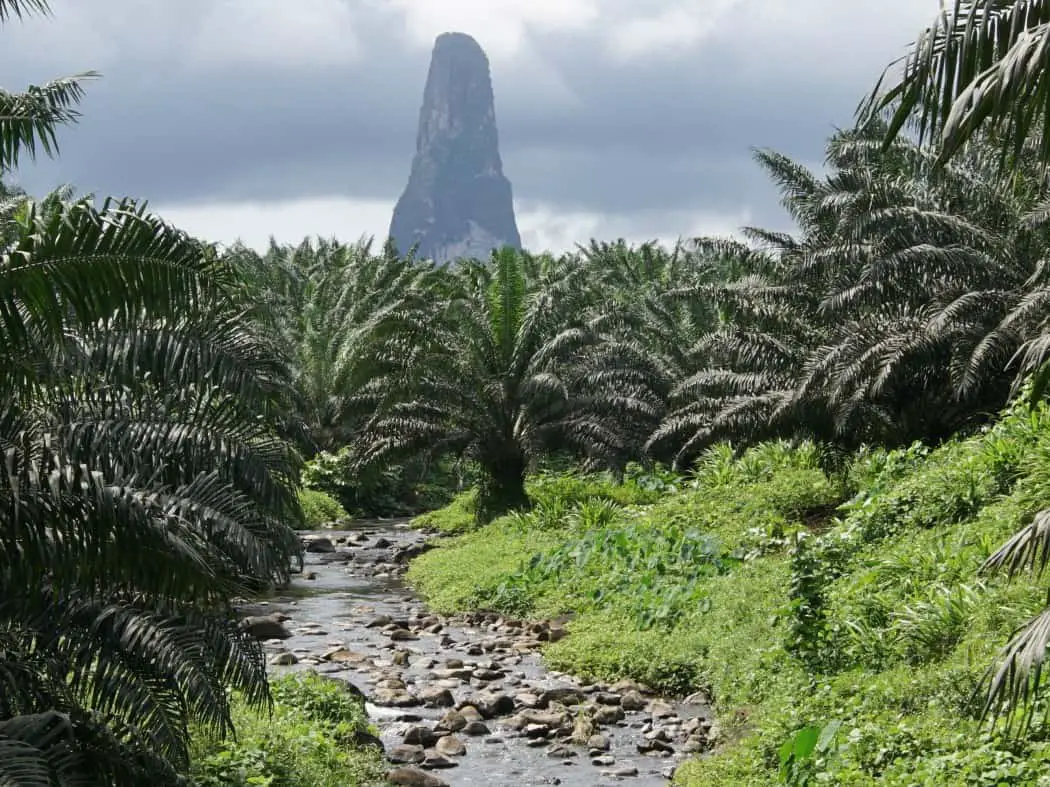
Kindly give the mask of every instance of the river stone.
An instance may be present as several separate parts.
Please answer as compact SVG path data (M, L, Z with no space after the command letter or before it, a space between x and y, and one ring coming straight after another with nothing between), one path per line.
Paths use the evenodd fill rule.
M304 539L304 548L307 553L331 553L335 552L335 546L329 537L313 537Z
M478 736L489 735L491 731L482 721L470 721L462 729L463 734L471 736Z
M599 704L604 705L615 706L621 704L621 696L617 694L605 692L600 692L595 695L594 700Z
M468 721L462 713L455 710L451 710L443 716L441 720L437 723L437 728L443 730L447 730L451 732L456 732L461 730L467 725Z
M439 739L437 733L427 727L421 726L413 726L407 730L403 738L404 744L428 747L433 746Z
M449 689L440 687L428 687L419 692L419 697L425 706L434 708L443 707L452 707L455 703L454 697Z
M535 709L541 707L540 697L535 694L530 692L522 692L514 696L515 704L521 707Z
M584 698L581 692L576 689L570 688L555 688L544 691L540 696L541 707L547 707L553 702L557 702L566 705L574 705L583 702Z
M374 618L364 626L367 628L379 628L390 624L392 621L391 617L386 615L381 615Z
M247 633L261 640L275 639L280 640L289 638L293 635L283 624L276 614L261 616L250 616L243 619L241 625Z
M625 715L624 710L619 706L599 706L594 712L592 717L595 724L602 725L608 725L613 724L624 719Z
M389 632L389 638L393 641L406 641L417 640L419 637L408 630L403 628L395 628Z
M445 668L452 670L457 669L461 669L465 667L464 662L460 659L447 659L444 664Z
M563 744L556 744L547 749L547 756L554 759L566 759L578 757L578 752L570 747Z
M521 730L533 725L537 725L554 729L570 729L572 724L572 718L567 712L561 713L552 712L535 709L524 709L506 722L513 729Z
M586 740L586 746L591 750L608 751L610 747L610 742L607 736L600 734L593 734Z
M439 739L434 746L435 750L444 755L450 757L457 757L466 755L466 746L460 739L453 735L449 735Z
M622 695L620 705L625 711L641 711L646 707L647 703L641 693L635 689L631 689Z
M335 647L323 653L320 657L325 661L341 663L356 664L360 664L368 660L366 655L352 651L344 647Z
M472 676L474 671L470 668L449 668L433 670L432 674L439 679L454 679L460 681L469 680Z
M472 676L476 680L488 682L499 680L503 678L504 674L502 671L493 669L477 669L473 671Z
M649 704L647 709L654 719L664 719L676 716L674 709L667 703L659 700L654 700Z
M416 697L403 690L395 689L378 689L373 696L373 701L376 705L394 707L414 707L420 705L421 701Z
M430 774L415 768L400 768L387 772L386 780L392 784L404 787L449 787L448 783Z
M453 761L434 750L428 750L420 767L427 769L443 769L456 767L458 763Z
M299 660L296 655L290 652L283 652L274 655L270 660L270 664L276 666L288 666L296 664Z
M467 722L474 721L482 721L484 717L482 715L474 705L466 703L457 710L465 718Z
M402 744L393 747L387 751L386 757L391 762L397 764L403 764L422 763L425 757L423 746L418 745Z
M515 707L513 699L504 694L485 691L478 694L475 703L477 708L485 718L490 718L508 714L513 712Z

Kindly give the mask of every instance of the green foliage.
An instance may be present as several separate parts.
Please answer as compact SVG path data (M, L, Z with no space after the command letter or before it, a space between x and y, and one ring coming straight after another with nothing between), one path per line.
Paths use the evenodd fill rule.
M444 507L423 514L414 518L412 522L413 526L422 529L434 529L446 534L457 534L464 533L477 527L476 507L477 501L477 489L471 489L459 493Z
M786 535L805 527L806 514L835 502L839 489L819 470L819 453L809 446L795 452L784 445L758 447L719 470L714 452L695 479L665 478L656 489L646 489L647 482L631 477L620 489L585 477L545 477L534 482L539 501L529 513L506 516L414 561L408 576L443 610L483 607L517 615L575 613L574 636L550 652L564 666L603 677L626 673L679 692L695 683L713 643L696 646L681 634L699 619L717 618L728 625L730 618L743 619L726 583L734 574L767 553L782 553ZM615 636L604 636L615 620ZM592 630L595 641L578 632Z
M352 695L337 681L306 673L281 678L271 683L274 702L272 713L255 709L238 700L235 704L238 739L218 740L201 733L194 741L194 764L191 776L193 787L336 787L381 783L382 763L379 749L368 745L362 733L370 734L363 702Z
M335 522L348 520L349 515L339 502L323 492L307 488L302 488L299 493L299 502L303 512L304 522L307 529L317 529Z
M430 463L418 459L404 463L362 467L355 462L353 448L347 446L336 452L322 451L305 464L302 481L306 487L326 493L359 518L409 516L438 509L449 504L458 490L475 480L473 468L467 464L443 458Z

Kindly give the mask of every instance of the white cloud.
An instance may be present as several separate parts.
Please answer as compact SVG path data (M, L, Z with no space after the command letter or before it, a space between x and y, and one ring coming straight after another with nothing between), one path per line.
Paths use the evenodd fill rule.
M641 16L633 16L610 27L607 39L610 50L615 56L626 59L637 57L672 53L677 54L679 50L694 47L717 28L733 7L747 0L707 0L707 2L671 2L653 13Z
M393 10L402 14L409 37L418 45L429 46L438 34L449 31L465 32L477 38L493 60L517 56L523 51L529 31L585 31L600 22L603 3L597 0L364 0L375 7Z
M240 240L250 247L261 250L267 249L271 235L283 243L297 243L307 236L336 237L345 242L355 241L364 236L373 236L380 244L388 231L393 201L330 198L266 203L228 203L152 206L156 212L182 229L205 240L227 244ZM574 249L577 243L585 244L591 239L611 241L622 238L634 243L656 240L672 244L677 238L704 235L735 235L738 228L751 220L748 208L726 213L709 213L684 210L623 215L562 211L551 205L536 203L515 208L524 247L530 250L560 252Z
M197 66L206 67L236 63L289 66L337 66L352 62L359 53L359 43L355 36L355 21L349 4L343 0L296 0L295 4L283 0L213 0L189 44L189 51Z

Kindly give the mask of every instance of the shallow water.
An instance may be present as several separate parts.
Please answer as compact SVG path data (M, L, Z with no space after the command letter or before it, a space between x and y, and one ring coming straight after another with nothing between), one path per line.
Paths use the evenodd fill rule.
M325 531L313 534L331 539L368 537L367 541L352 544L341 559L352 554L353 563L332 562L334 555L308 553L303 576L297 577L287 593L263 603L259 613L282 611L291 617L285 624L294 636L281 642L271 641L266 646L271 653L290 651L301 660L297 665L270 668L273 673L312 669L352 683L371 698L377 672L397 671L411 694L437 681L430 671L452 657L469 665L495 658L508 673L503 680L486 685L471 680L451 689L457 704L475 695L481 686L513 695L527 688L581 687L577 680L548 672L537 652L509 656L490 653L472 656L465 651L495 636L492 630L443 619L444 628L436 635L417 630L418 639L392 643L388 631L366 625L382 614L401 622L427 615L425 607L397 576L371 576L372 572L386 573L386 565L398 549L421 542L424 538L401 522L367 523L346 531ZM429 771L450 785L486 785L490 787L557 784L575 787L628 784L644 787L667 784L669 769L684 758L680 753L658 756L637 751L651 714L637 711L621 722L600 729L611 741L609 753L615 764L593 765L585 747L573 746L576 756L559 758L548 756L549 743L532 747L528 738L505 725L510 717L486 720L492 734L478 738L456 734L466 745L466 756L450 758L457 766ZM402 741L407 728L418 725L432 726L449 708L384 708L369 702L367 708L388 750ZM354 666L320 660L320 654L333 647L344 647L366 659ZM682 719L709 713L706 707L676 705L675 709ZM400 668L392 664L395 650L407 651L408 665ZM638 775L617 777L604 772L636 767ZM391 542L390 546L375 548L378 538Z

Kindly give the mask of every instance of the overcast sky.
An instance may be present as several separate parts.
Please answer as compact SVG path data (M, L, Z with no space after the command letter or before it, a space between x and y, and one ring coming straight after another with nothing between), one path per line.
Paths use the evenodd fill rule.
M7 90L94 68L104 77L89 85L80 126L61 133L61 159L24 166L17 179L34 194L66 182L83 192L144 197L164 216L207 240L263 245L271 233L284 242L316 234L353 241L364 234L385 237L394 203L407 180L430 51L436 34L456 30L474 35L491 59L502 159L514 191L518 222L526 248L561 250L590 238L639 240L731 232L744 224L788 229L775 191L751 160L751 147L770 147L819 168L825 140L835 127L849 126L857 102L939 9L934 0L305 0L52 0L54 16L0 27L0 82Z

